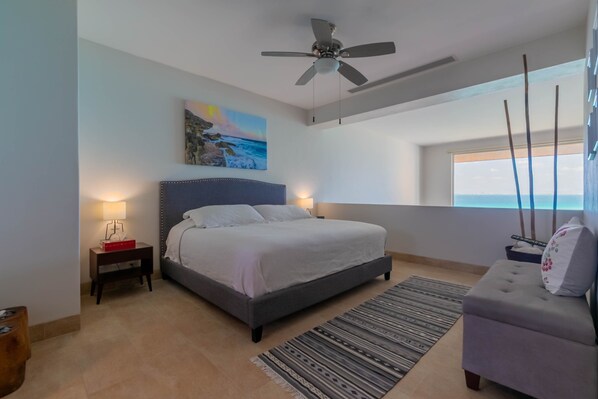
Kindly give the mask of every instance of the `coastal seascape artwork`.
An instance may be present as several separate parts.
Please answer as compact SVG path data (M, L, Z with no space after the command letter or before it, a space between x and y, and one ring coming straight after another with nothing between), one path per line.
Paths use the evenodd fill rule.
M185 101L185 164L247 169L267 170L267 123L265 118L236 111L214 105L193 101Z

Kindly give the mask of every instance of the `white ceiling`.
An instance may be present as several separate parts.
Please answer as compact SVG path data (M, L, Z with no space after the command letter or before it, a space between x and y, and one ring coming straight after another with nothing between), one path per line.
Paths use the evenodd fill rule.
M525 133L524 94L523 86L443 103L353 124L354 127L390 135L422 146L465 140L503 136L507 134L503 100L508 100L513 134ZM583 68L580 74L548 80L530 84L530 124L533 132L554 130L555 84L559 84L559 128L579 127L583 120L583 98L579 95L584 91Z
M372 81L451 55L462 61L498 51L586 23L587 0L416 0L408 1L386 0L296 0L78 0L79 35L83 38L136 55L235 86L309 110L312 106L312 86L298 87L293 84L311 64L311 59L260 57L261 50L309 51L314 40L310 25L310 17L324 18L338 25L335 37L348 46L380 41L396 41L398 54L348 61ZM316 91L316 106L332 102L338 98L338 79L334 76L318 76ZM354 86L347 81L342 80L343 98L353 96L347 90Z

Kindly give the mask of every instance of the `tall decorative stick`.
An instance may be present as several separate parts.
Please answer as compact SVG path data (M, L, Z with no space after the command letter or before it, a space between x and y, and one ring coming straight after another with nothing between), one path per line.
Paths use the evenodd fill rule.
M559 99L559 85L556 85L555 115L554 138L554 156L553 171L554 191L553 198L552 221L552 233L556 232L557 201L557 191L558 175L557 171L558 161L558 121Z
M508 131L508 136L513 170L516 189L518 207L519 211L520 228L522 237L525 237L525 227L520 188L516 160L512 135L511 125L507 100L504 100L504 106L505 112Z
M529 187L530 203L530 220L531 238L536 240L535 221L535 210L534 191L533 176L532 153L531 133L529 111L529 89L528 68L526 55L524 53L523 57L525 82L525 108L526 130L528 161Z

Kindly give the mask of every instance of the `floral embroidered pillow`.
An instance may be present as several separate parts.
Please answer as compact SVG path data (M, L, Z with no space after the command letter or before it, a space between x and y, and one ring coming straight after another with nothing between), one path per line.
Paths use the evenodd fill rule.
M590 287L596 278L597 258L597 246L596 239L588 228L582 225L578 218L572 218L569 222L558 229L550 240L542 256L541 271L544 284L546 289L555 295L568 296L583 296Z

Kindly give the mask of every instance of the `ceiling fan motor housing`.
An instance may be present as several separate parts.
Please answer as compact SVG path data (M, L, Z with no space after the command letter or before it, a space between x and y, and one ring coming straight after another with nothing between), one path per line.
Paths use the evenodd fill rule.
M318 57L325 58L334 58L338 57L343 46L342 42L336 39L333 39L332 47L325 47L318 43L317 41L313 43L312 48L312 53Z

